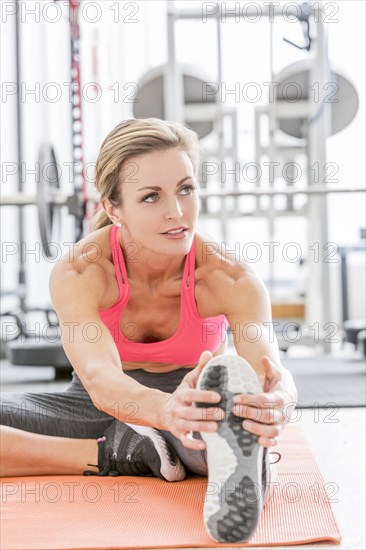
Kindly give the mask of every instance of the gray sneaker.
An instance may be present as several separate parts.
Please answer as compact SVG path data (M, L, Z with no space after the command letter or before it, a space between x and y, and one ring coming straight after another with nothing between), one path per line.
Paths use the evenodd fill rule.
M257 526L263 506L263 480L267 478L269 468L264 471L263 465L268 459L268 454L263 446L258 444L258 437L242 427L242 419L231 412L234 405L233 399L236 394L257 394L263 391L256 373L249 363L239 356L229 355L221 355L212 358L202 370L197 383L197 389L216 391L221 395L221 400L216 406L225 410L225 418L218 423L218 432L200 432L206 444L208 469L208 484L204 506L203 520L208 534L216 541L230 543L247 541L253 534ZM205 403L196 403L201 407L212 407L212 405Z
M156 429L144 426L131 425L115 420L98 440L98 466L99 472L87 470L82 475L111 476L139 476L156 477L168 481L179 481L184 479L186 475L185 469L175 450Z

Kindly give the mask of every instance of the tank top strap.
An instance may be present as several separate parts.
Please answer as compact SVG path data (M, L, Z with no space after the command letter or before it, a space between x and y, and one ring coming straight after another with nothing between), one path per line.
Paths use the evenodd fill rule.
M118 227L114 225L113 226L110 231L110 245L115 268L116 276L119 287L123 286L128 284L127 272L126 271L124 259L121 247L118 238Z

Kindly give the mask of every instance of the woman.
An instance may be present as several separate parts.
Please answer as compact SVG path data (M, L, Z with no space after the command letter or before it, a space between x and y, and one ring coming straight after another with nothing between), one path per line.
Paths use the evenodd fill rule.
M2 476L35 475L153 475L169 481L180 481L188 471L201 475L208 475L207 461L214 465L215 458L209 444L210 436L235 418L239 421L240 435L245 435L256 481L268 485L268 447L275 445L278 434L290 417L298 397L291 374L281 365L277 343L270 332L271 312L267 290L258 275L244 263L232 262L211 238L197 229L199 206L197 176L199 165L199 145L197 135L184 126L155 119L126 120L113 129L102 144L96 167L96 187L100 195L100 210L92 232L74 246L72 253L64 256L53 269L50 280L51 297L59 318L64 349L74 369L72 382L65 392L34 394L2 394L1 449ZM228 381L237 368L241 381L246 377L257 391L251 392L239 382L236 408L226 386L209 384L218 366L227 369ZM223 532L218 529L220 520L208 527L210 534L220 540L243 540L243 532L232 539L231 528ZM225 353L225 333L230 324L239 358ZM253 525L257 522L261 510L258 504Z

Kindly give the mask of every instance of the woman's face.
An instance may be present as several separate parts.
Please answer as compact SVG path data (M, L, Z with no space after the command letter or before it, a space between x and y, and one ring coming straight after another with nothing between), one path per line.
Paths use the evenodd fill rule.
M184 254L188 252L191 246L199 211L199 199L191 161L186 153L175 148L164 151L156 151L133 158L127 162L121 173L121 186L122 206L119 211L123 226L121 231L125 242L134 242L157 253L172 254ZM162 234L170 230L183 226L188 229L173 237Z

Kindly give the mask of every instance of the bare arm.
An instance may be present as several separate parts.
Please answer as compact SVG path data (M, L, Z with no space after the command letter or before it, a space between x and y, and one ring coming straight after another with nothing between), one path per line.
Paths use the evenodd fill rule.
M231 328L233 332L234 342L238 355L246 359L255 370L262 385L263 393L255 395L241 395L233 401L240 407L233 413L247 419L243 427L249 431L259 436L258 443L267 446L276 444L278 435L290 419L298 399L297 390L292 375L281 363L277 340L271 328L272 321L270 300L268 292L264 284L252 269L247 269L240 273L235 282L226 289L225 297L226 301L225 311Z
M72 264L61 261L52 271L50 279L50 291L52 301L60 321L61 339L66 355L97 408L124 422L161 428L161 413L164 404L170 395L159 390L145 387L124 373L116 345L109 331L100 318L98 311L106 286L106 277L102 267L93 263L80 273Z
M280 354L277 339L273 329L270 298L268 291L263 282L254 270L249 267L236 266L236 271L230 272L230 277L226 274L221 274L215 278L216 284L219 284L216 293L220 301L222 310L227 317L232 332L234 344L238 355L246 359L256 372L263 387L266 374L261 360L263 356L267 356L278 368L281 372L284 385L288 394L296 400L297 392L291 373L281 364Z

